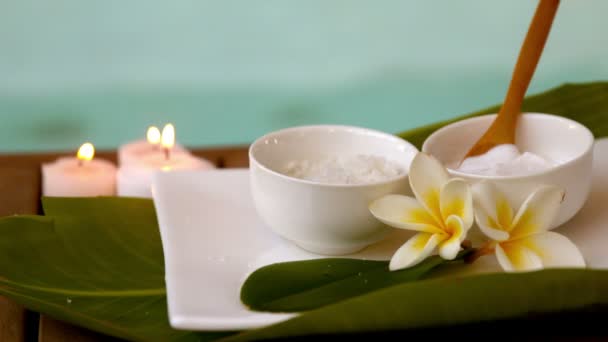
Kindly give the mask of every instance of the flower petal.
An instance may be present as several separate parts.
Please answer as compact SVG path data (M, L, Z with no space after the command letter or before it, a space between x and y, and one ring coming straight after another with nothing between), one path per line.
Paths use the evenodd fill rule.
M411 164L409 174L410 185L417 199L438 222L443 222L441 214L439 201L440 189L448 180L449 176L446 170L438 160L427 154L420 152L414 158Z
M391 271L405 268L413 266L419 263L430 255L434 251L436 247L442 240L444 236L438 234L418 233L411 238L402 246L397 250L390 261L389 268Z
M467 182L461 179L453 178L443 185L440 191L440 210L444 221L448 219L451 215L455 215L462 219L463 227L466 231L471 227L474 219L472 194L469 186Z
M511 239L516 239L543 232L548 230L550 226L557 214L565 193L562 189L554 186L541 186L528 197L524 202L515 217L513 227L510 233Z
M541 259L535 252L527 247L522 243L518 243L522 240L516 240L518 241L508 242L496 245L495 252L497 259L502 268L507 272L520 271L529 271L541 269L543 267Z
M473 194L475 210L475 216L476 222L483 234L495 241L505 241L509 239L509 231L511 227L513 218L513 211L508 201L502 192L499 191L493 183L487 181L483 181L473 185Z
M414 198L402 195L386 195L371 203L369 207L371 213L379 220L388 225L396 228L431 233L442 233L442 229L438 228L434 219L428 213L424 207Z
M462 241L465 239L467 230L468 230L460 217L455 215L450 215L446 221L446 227L450 234L449 238L445 240L440 244L439 249L439 253L442 258L448 260L453 260L456 256L460 250Z
M585 261L578 247L570 240L566 237L555 232L548 231L543 233L529 236L518 241L539 256L542 262L543 267L585 267Z

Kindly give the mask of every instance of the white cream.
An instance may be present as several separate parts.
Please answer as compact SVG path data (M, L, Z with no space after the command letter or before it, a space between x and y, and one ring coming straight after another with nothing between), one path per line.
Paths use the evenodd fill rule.
M520 153L517 147L513 145L506 144L497 146L482 155L467 158L462 162L460 166L456 165L452 168L460 172L480 175L499 176L519 176L533 174L547 169L555 165L556 163L530 152Z

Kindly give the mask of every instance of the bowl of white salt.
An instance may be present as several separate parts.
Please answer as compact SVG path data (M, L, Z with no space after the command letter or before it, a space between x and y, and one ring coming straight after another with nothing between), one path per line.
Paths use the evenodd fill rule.
M251 189L256 209L260 217L274 232L311 252L327 255L341 255L353 253L383 239L390 230L371 215L368 209L369 203L384 195L392 193L406 193L410 192L407 177L410 164L418 150L413 145L393 135L360 127L328 125L294 127L270 133L256 140L249 149Z
M540 113L521 113L516 130L515 145L500 145L480 156L463 159L467 152L488 128L497 115L493 114L458 121L442 128L430 135L423 144L422 151L434 156L446 165L451 176L466 179L472 184L484 180L491 180L505 194L513 208L518 208L538 185L556 185L565 190L565 196L560 211L552 225L552 228L559 226L574 216L581 208L587 199L590 188L592 160L593 136L589 129L577 122L560 116Z

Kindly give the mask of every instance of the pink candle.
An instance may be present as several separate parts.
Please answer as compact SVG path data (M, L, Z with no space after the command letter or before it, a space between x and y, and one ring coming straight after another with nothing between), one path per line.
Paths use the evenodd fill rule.
M117 192L119 196L136 197L143 197L148 198L152 197L151 187L152 183L153 175L158 172L170 172L174 170L203 170L215 168L215 165L207 160L194 156L184 149L176 148L175 139L175 130L172 124L167 124L158 138L158 144L153 152L139 154L137 158L133 158L130 162L121 164L117 174ZM147 140L150 142L150 133ZM156 137L155 132L152 137ZM152 139L153 143L157 139Z
M51 163L42 164L42 193L44 196L67 197L113 196L116 192L116 167L111 162L101 159L94 159L94 146L89 143L85 143L79 149L76 157L62 157Z
M151 155L155 155L162 154L161 144L161 138L162 138L160 130L154 126L148 128L146 136L146 140L138 140L121 146L118 150L118 162L120 166L123 166L135 164ZM189 153L181 146L177 144L172 148L172 153L175 155L183 153Z

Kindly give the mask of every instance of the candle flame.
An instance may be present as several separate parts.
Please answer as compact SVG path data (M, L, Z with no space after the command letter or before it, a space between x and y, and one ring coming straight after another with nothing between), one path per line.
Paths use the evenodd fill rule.
M165 149L172 149L175 144L175 129L173 125L172 124L168 124L166 125L165 125L162 131L161 140L161 146Z
M161 139L161 133L159 129L155 126L150 126L147 131L146 135L148 143L152 144L153 145L157 145L160 143Z
M89 161L93 159L95 153L95 149L93 145L89 142L86 142L80 147L77 153L77 158L81 161Z

